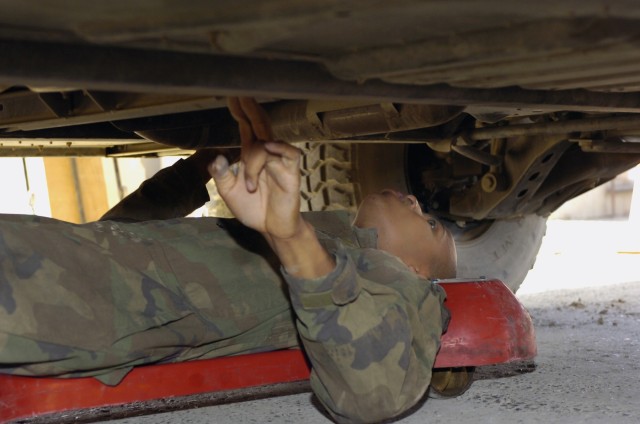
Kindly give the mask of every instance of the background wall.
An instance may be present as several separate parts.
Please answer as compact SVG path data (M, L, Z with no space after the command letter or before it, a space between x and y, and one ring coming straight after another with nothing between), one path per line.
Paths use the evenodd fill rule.
M589 220L596 219L625 219L629 216L634 185L634 180L637 180L640 170L640 166L618 176L614 179L568 202L552 214L551 218L558 219L585 219ZM639 182L636 186L640 186Z

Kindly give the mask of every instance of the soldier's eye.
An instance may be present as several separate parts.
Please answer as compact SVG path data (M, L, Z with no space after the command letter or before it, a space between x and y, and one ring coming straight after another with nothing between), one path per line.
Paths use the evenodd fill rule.
M435 230L437 226L437 221L433 219L426 220L429 224L432 230Z

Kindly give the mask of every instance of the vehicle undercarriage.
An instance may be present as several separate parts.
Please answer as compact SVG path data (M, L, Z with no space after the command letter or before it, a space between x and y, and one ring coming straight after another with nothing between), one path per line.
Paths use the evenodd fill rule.
M457 235L463 272L494 274L500 268L519 268L517 273L502 276L515 291L534 260L548 215L565 202L640 163L640 5L633 1L538 1L534 7L527 1L378 1L252 1L240 7L233 2L152 2L112 2L78 9L71 0L46 4L30 1L0 5L0 156L148 156L186 153L198 148L238 146L235 125L225 108L225 96L254 96L264 103L272 119L276 138L291 142L345 144L345 158L327 155L320 180L334 180L333 194L353 185L353 202L372 191L388 186L412 191L430 212L442 218ZM311 208L331 207L345 198L323 193ZM502 255L505 261L485 270L478 265ZM317 192L317 181L306 189ZM503 253L523 250L515 257Z

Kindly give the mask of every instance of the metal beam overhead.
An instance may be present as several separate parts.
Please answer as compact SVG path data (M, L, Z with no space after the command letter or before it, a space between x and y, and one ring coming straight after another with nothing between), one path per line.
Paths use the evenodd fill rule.
M526 105L545 110L561 110L615 112L640 112L640 96L636 93L603 93L577 89L553 91L527 90L516 87L493 89L456 88L443 84L421 86L393 84L372 80L361 83L338 80L316 63L159 51L128 49L115 47L79 44L66 44L0 40L0 85L9 85L77 87L84 89L215 96L244 95L268 98L304 99L319 98L384 101L402 103L468 105L519 106Z

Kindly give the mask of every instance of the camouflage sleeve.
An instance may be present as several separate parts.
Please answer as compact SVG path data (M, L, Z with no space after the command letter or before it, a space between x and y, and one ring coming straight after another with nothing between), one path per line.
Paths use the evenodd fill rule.
M340 246L335 253L337 267L331 274L319 280L299 280L285 274L298 322L298 330L313 367L311 381L314 392L337 422L376 422L399 415L417 403L424 395L431 379L431 372L447 317L446 310L442 305L445 295L440 287L416 275L396 258L378 249L348 249Z
M189 218L139 223L100 222L78 225L36 216L0 215L0 374L35 376L78 377L93 376L108 384L117 384L133 366L177 362L272 350L297 346L298 342L289 300L284 291L275 256L270 253L268 244L260 234L234 221L211 218Z
M206 187L193 164L187 160L181 159L170 167L161 170L152 177L142 183L138 189L126 197L101 217L102 221L109 220L125 222L170 219L186 216L209 200L209 196Z

